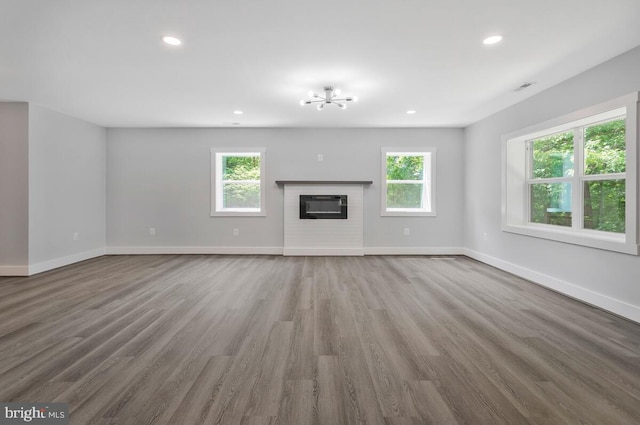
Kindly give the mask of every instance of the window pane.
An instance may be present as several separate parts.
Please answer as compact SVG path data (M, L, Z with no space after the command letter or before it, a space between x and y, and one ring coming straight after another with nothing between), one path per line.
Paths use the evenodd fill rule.
M234 208L260 208L260 184L258 183L243 184L233 183L225 183L223 186L223 209Z
M533 178L542 178L565 177L573 176L574 159L573 150L573 132L567 132L534 140L532 143L533 156L532 173Z
M584 132L585 146L585 175L617 173L621 173L625 172L625 153L626 149L625 136L625 119L618 120L586 128Z
M572 192L571 194L571 183L549 183L547 184L532 184L530 193L531 217L531 222L548 224L571 227L572 212L571 203Z
M387 184L387 208L403 208L418 209L423 208L422 196L423 190L423 184L416 184L410 183L406 184L398 183Z
M223 180L260 180L260 156L223 156L222 161L222 176Z
M387 155L387 180L423 180L424 160L424 155Z
M584 183L584 228L610 232L625 233L625 179L619 180L612 180L590 181Z

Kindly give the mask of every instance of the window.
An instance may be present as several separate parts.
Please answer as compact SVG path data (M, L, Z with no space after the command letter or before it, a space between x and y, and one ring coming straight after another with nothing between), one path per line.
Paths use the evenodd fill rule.
M382 208L381 215L386 216L418 215L435 216L435 164L436 148L412 149L382 148L382 199Z
M523 234L634 254L638 253L636 229L637 225L636 205L637 165L637 112L638 93L581 112L505 136L503 140L504 151L503 208L503 230Z
M263 181L265 176L264 167L264 149L217 149L211 148L212 175L211 216L223 215L240 216L244 215L265 216L265 193Z

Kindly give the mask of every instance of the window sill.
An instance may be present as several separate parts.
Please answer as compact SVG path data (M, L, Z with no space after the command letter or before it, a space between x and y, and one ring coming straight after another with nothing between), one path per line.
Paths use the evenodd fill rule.
M634 241L630 242L626 236L622 234L615 234L593 231L576 232L562 229L558 229L543 225L503 225L502 230L506 232L572 244L611 251L635 255L639 255L639 247Z
M211 211L210 214L211 217L253 217L266 216L266 211Z
M385 210L381 212L381 216L428 216L435 217L436 215L435 211L418 211L404 210L406 211L401 210L391 211Z

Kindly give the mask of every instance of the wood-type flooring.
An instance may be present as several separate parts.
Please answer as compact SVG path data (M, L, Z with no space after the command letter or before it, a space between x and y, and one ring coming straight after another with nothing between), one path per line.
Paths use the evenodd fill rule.
M151 255L147 256L106 256L27 278L0 278L0 402L68 402L72 424L121 425L267 424L506 425L623 425L640 423L640 326L464 257L323 257Z

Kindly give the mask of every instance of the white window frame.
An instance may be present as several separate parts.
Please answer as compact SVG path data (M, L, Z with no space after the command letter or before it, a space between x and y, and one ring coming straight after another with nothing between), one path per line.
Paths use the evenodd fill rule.
M638 109L639 93L636 92L580 111L507 134L502 137L502 231L635 255L640 253L638 241ZM625 115L626 123L626 172L606 175L582 175L584 142L580 131L574 132L574 166L577 171L573 177L534 179L529 168L531 163L530 141L550 135L582 128L611 120ZM625 178L625 233L615 233L583 228L583 185L585 181L602 180L611 180ZM572 227L530 222L530 199L529 192L531 183L550 183L572 182Z
M390 147L381 147L381 216L436 216L436 157L437 149L434 147L414 147L410 148ZM387 174L387 156L391 155L424 156L424 161L423 180L414 181L423 183L423 208L387 208L387 183L394 183L395 181L388 182L386 178ZM399 182L409 183L409 181L401 181Z
M210 216L266 216L266 186L265 188L266 175L265 171L266 167L265 148L210 148L211 170L211 205ZM224 182L222 179L222 158L225 156L256 156L260 157L260 181L247 181L246 183L260 183L260 204L259 208L223 208L223 193L222 186Z

